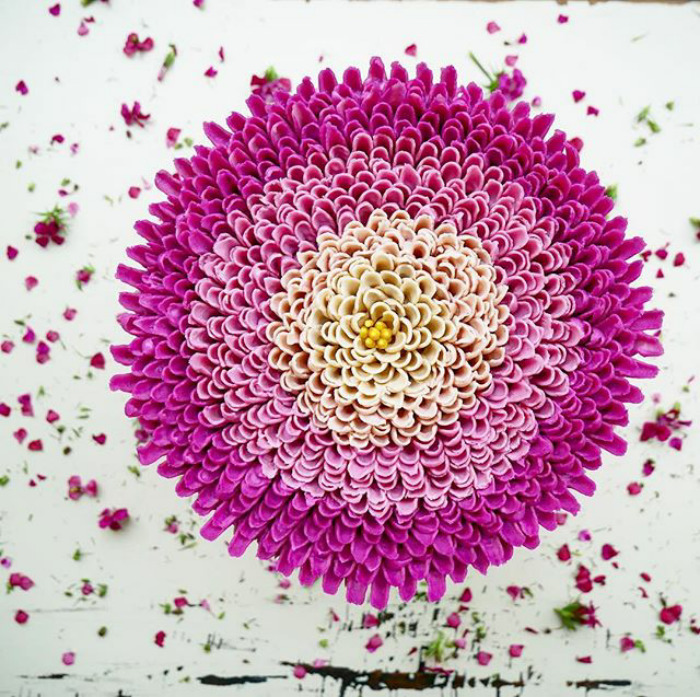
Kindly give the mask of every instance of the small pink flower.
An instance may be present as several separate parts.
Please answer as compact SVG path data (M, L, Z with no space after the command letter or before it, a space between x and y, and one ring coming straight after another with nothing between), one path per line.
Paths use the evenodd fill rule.
M122 105L121 110L121 114L127 126L136 125L142 128L145 126L145 122L150 118L150 114L144 114L141 110L141 106L138 101L134 101L133 105L130 110L124 102Z
M20 405L22 415L31 417L34 416L34 412L30 393L19 395L17 400Z
M275 92L279 91L287 93L291 91L291 81L287 78L280 77L274 68L270 67L265 72L263 76L252 76L250 83L252 93L269 102L273 100Z
M29 614L22 609L16 611L14 618L16 623L22 625L26 624L29 618Z
M480 666L486 666L490 663L492 658L492 654L484 651L479 651L476 655L476 659Z
M562 24L568 23L569 19L568 15L559 14L557 18L557 23Z
M593 587L593 583L590 572L583 564L580 563L575 580L575 584L578 590L583 593L587 593L591 591Z
M8 245L6 249L6 254L7 258L11 261L15 259L18 255L18 249L10 245Z
M181 129L172 127L167 130L166 135L166 147L171 148L175 147L181 132Z
M15 90L23 96L27 95L29 91L29 90L24 80L19 80L15 86Z
M154 46L154 42L152 38L148 37L142 41L141 41L136 33L132 32L127 37L123 50L126 55L130 57L137 53L143 53L152 50Z
M61 7L60 3L56 3L56 4L50 7L48 11L53 16L59 16L61 11Z
M106 362L104 356L100 351L91 357L90 362L90 366L96 369L100 369L101 370L105 369Z
M64 243L67 229L67 223L64 210L58 205L51 210L41 214L41 219L34 225L35 240L38 245L45 248L50 244L60 245ZM63 136L54 136L54 139L58 138Z
M565 562L569 561L571 558L571 553L569 548L567 544L563 544L557 551L557 556L560 561Z
M378 634L374 634L368 641L365 647L368 652L373 653L383 645L383 640Z
M212 66L210 66L205 72L204 74L206 77L213 78L218 74L218 71Z
M453 628L458 628L461 623L461 619L458 613L452 612L446 619L446 623L448 627Z
M51 347L43 341L39 341L36 348L36 362L40 364L46 363L50 358Z
M601 551L601 555L604 560L609 560L617 556L620 553L611 545L607 543L602 546Z
M80 476L76 475L72 475L68 480L68 497L72 500L79 500L82 496L84 492L83 491L82 484Z
M164 647L165 640L166 636L166 634L162 629L155 634L154 641L154 643L159 647Z
M293 676L298 679L302 679L306 676L307 672L306 668L304 666L300 665L295 665L293 671Z
M599 109L593 106L589 105L586 111L587 115L598 116L599 114Z
M583 91L579 90L574 90L572 93L573 99L575 103L577 103L581 101L586 95L587 94Z
M82 586L81 588L81 592L83 596L87 596L91 595L94 591L94 587L92 585L89 581L84 581Z
M680 620L682 612L682 606L679 604L670 606L666 606L662 608L659 614L659 618L664 624L670 625Z
M141 188L136 186L131 186L128 190L128 194L130 198L134 199L138 198L141 192Z
M129 519L129 514L127 508L121 508L117 509L105 509L100 513L98 526L103 529L108 528L114 531L121 530L123 526Z
M630 496L636 496L640 494L643 488L642 484L638 482L632 482L627 486L627 490Z
M509 655L513 658L517 658L521 656L524 648L524 645L512 644L509 647Z
M409 56L414 57L417 55L417 46L415 43L410 45L405 48L404 53Z
M486 29L489 34L493 34L498 32L502 29L501 28L495 21L491 21L487 23Z

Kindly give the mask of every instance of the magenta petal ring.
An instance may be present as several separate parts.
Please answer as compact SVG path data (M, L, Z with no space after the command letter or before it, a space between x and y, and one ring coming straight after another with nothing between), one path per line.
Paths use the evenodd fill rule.
M138 451L143 465L157 462L160 475L178 479L177 494L195 497L194 510L208 519L201 533L210 540L230 530L230 554L239 555L255 541L259 558L275 560L282 574L298 570L303 585L321 579L325 592L335 593L344 582L349 602L385 607L392 587L407 601L426 580L430 600L442 598L448 576L459 583L471 565L481 572L510 558L516 546L537 547L540 528L554 529L558 512L578 512L574 491L590 496L595 486L587 473L601 465L601 450L623 455L626 443L614 430L628 422L626 404L643 399L629 379L653 377L657 369L635 358L660 355L661 311L643 309L652 290L632 285L642 271L642 239L625 237L626 220L610 216L614 204L595 174L579 167L579 143L551 129L552 115L531 116L526 102L509 107L500 91L486 97L476 85L458 86L455 68L444 69L438 82L422 63L413 78L397 63L387 76L381 60L372 59L366 79L352 66L339 83L331 70L320 72L317 88L307 77L295 92L249 97L250 116L232 113L225 125L205 124L212 147L197 146L193 157L175 160L175 174L159 172L155 183L167 198L149 209L158 222L140 221L135 226L145 242L128 250L138 268L119 266L118 277L134 289L121 294L121 325L134 339L112 352L129 371L113 378L112 387L130 393L125 413L138 419L147 438Z

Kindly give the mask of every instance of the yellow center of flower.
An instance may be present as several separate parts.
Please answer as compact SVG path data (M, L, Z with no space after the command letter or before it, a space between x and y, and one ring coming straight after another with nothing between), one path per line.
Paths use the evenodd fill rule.
M363 324L360 330L360 337L365 347L370 349L377 348L382 350L387 348L389 343L393 337L393 331L382 321L375 322L370 319L366 319Z

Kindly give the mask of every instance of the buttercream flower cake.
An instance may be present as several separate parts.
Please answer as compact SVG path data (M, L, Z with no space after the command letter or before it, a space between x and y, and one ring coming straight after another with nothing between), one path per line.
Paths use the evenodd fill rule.
M626 444L614 429L627 423L626 405L643 397L629 379L652 377L656 369L636 357L660 355L661 312L643 309L652 291L632 285L641 273L643 240L625 236L626 220L610 215L614 206L596 175L579 167L578 143L551 129L552 115L531 116L526 102L509 107L502 92L486 96L474 83L460 88L454 68L444 69L438 81L422 63L413 78L397 63L387 76L381 60L373 59L366 77L349 67L339 83L330 69L320 72L317 86L305 78L292 95L282 90L249 98L250 117L232 113L224 126L205 124L211 147L197 146L193 157L175 160L175 174L159 172L155 183L167 198L149 209L156 220L135 225L145 242L128 250L137 267L120 266L118 277L134 289L121 295L123 328L134 338L112 352L129 371L113 378L113 387L130 393L125 412L138 419L148 439L139 448L140 461L177 480L177 494L195 497L194 510L208 518L201 533L210 540L228 532L231 555L240 555L255 542L259 558L276 560L278 569L333 593L344 583L349 602L386 606L392 586L407 600L425 580L430 600L444 595L447 577L461 582L471 566L482 572L509 559L517 546L536 547L541 528L554 529L557 513L579 510L574 493L593 494L589 472L601 465L601 450L621 456Z

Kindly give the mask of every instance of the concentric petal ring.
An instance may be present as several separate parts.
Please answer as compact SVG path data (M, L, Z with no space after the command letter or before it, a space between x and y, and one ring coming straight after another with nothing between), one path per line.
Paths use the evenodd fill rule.
M348 600L385 606L392 586L407 600L426 579L431 600L443 596L447 576L461 582L471 565L481 571L507 560L516 546L536 547L541 527L553 529L557 511L577 512L573 490L589 496L595 488L586 472L601 465L601 448L621 455L626 445L613 429L627 423L626 405L643 397L629 379L651 377L656 369L634 357L660 355L661 312L643 309L652 291L632 285L641 273L641 238L625 238L626 221L609 215L614 205L595 175L580 168L577 147L558 130L548 137L552 116L531 116L524 102L509 109L500 92L485 98L477 86L458 87L454 68L444 69L438 82L422 63L413 79L396 63L388 74L375 58L364 81L356 67L347 69L340 84L330 70L300 84L296 93L249 98L250 117L232 113L226 127L205 125L212 147L198 146L193 158L175 160L176 174L159 173L155 182L168 199L149 210L160 221L136 223L145 243L128 251L140 268L121 266L117 276L135 289L122 295L122 326L134 339L112 352L130 371L113 379L113 387L131 393L125 413L138 418L149 439L138 450L143 464L157 462L161 475L178 478L177 493L196 496L195 511L209 517L202 534L211 539L231 529L230 554L239 555L254 541L260 558L274 558L284 574L298 569L305 585L320 579L329 594L345 582Z

